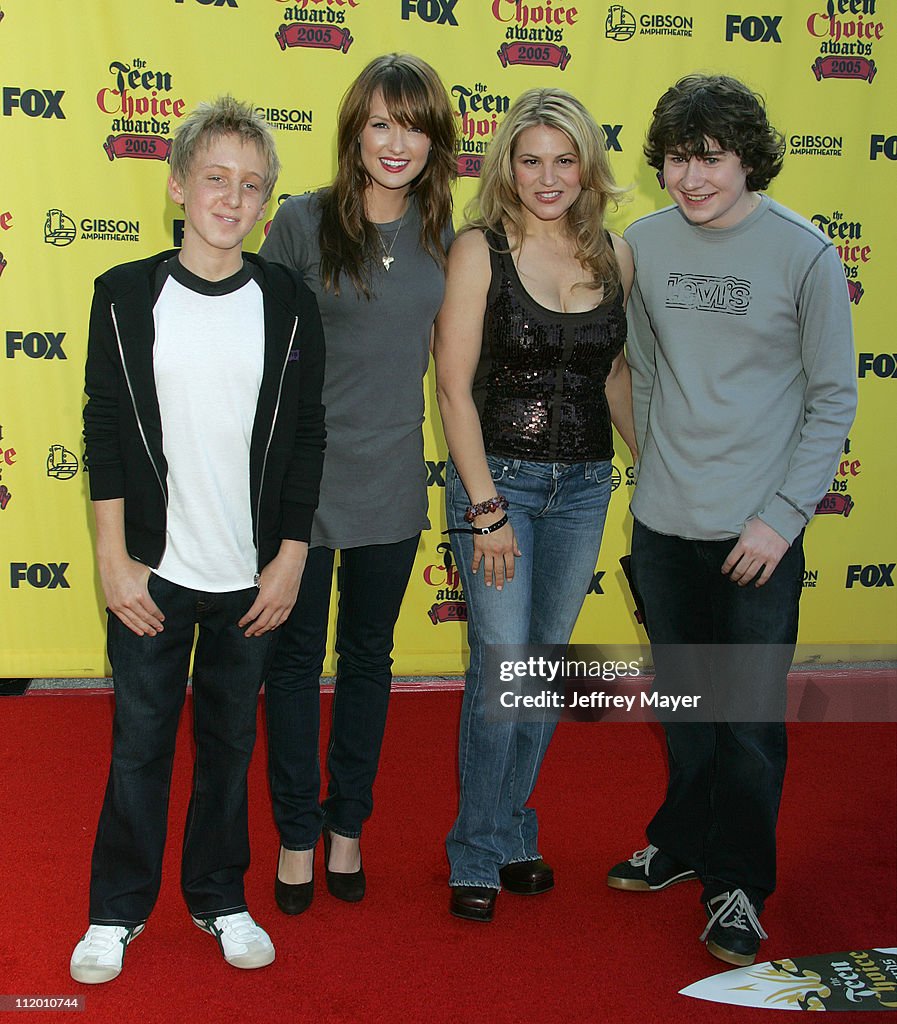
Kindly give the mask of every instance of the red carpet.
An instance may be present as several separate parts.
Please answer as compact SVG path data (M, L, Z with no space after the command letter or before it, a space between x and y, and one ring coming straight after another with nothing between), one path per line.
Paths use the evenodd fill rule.
M492 925L459 922L448 915L447 867L441 843L455 810L455 737L459 693L395 694L376 793L377 806L363 841L369 896L359 905L340 904L326 893L320 853L315 903L296 920L279 914L271 889L277 846L266 790L264 737L261 731L251 775L251 819L254 859L247 881L247 901L278 947L274 966L245 973L225 965L212 940L191 924L178 890L178 856L190 774L191 738L184 719L173 788L169 853L160 901L144 933L129 949L121 977L106 986L80 987L67 974L70 951L85 927L90 850L105 781L112 707L109 696L60 693L2 699L2 895L0 899L0 995L84 995L83 1021L175 1022L198 1021L440 1024L444 1022L723 1022L793 1020L793 1013L753 1010L699 1002L677 995L678 988L723 968L697 942L703 922L695 883L656 895L612 892L602 882L606 867L643 844L642 828L660 798L664 776L661 733L646 724L562 724L546 761L536 798L542 825L542 852L555 868L559 886L546 896L525 898L502 893ZM771 937L761 948L761 959L897 944L897 726L805 724L790 727L791 757L780 821L780 884L762 919Z

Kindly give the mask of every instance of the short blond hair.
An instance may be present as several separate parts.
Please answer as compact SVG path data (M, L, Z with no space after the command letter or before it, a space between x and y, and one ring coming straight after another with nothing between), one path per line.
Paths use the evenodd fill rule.
M241 102L228 94L209 102L200 103L188 116L176 131L170 155L171 175L182 186L189 176L192 164L197 152L213 140L226 135L236 135L244 143L253 142L258 148L267 167L263 183L265 201L270 198L281 169L273 134L268 124L252 106Z

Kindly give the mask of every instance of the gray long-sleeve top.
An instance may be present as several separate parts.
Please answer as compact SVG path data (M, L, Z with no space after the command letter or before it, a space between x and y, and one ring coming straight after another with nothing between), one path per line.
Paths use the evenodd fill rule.
M635 256L636 278L628 306L629 326L628 358L632 368L634 408L640 456L631 510L635 518L656 532L693 539L716 540L738 536L747 520L757 515L790 542L806 526L832 478L856 409L856 377L849 301L842 266L835 247L812 224L764 195L757 208L733 228L704 228L691 224L674 205L639 219L624 232Z

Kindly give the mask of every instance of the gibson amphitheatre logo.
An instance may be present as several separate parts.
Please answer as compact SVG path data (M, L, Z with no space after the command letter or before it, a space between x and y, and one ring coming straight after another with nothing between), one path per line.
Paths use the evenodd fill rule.
M693 36L694 18L690 16L664 12L636 15L622 5L610 5L605 23L605 38L618 42L629 41L637 32L640 37L649 36L668 36L689 37Z
M606 37L615 41L624 41L630 39L636 32L636 18L621 5L612 5L608 11L605 28Z

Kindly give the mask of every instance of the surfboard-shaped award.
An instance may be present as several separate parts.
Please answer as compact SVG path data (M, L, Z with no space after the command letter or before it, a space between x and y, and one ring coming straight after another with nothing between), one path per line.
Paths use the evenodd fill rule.
M736 1005L784 1010L831 1011L874 1010L897 1011L897 947L816 955L761 963L715 975L692 984L681 990L681 994L705 1000Z

